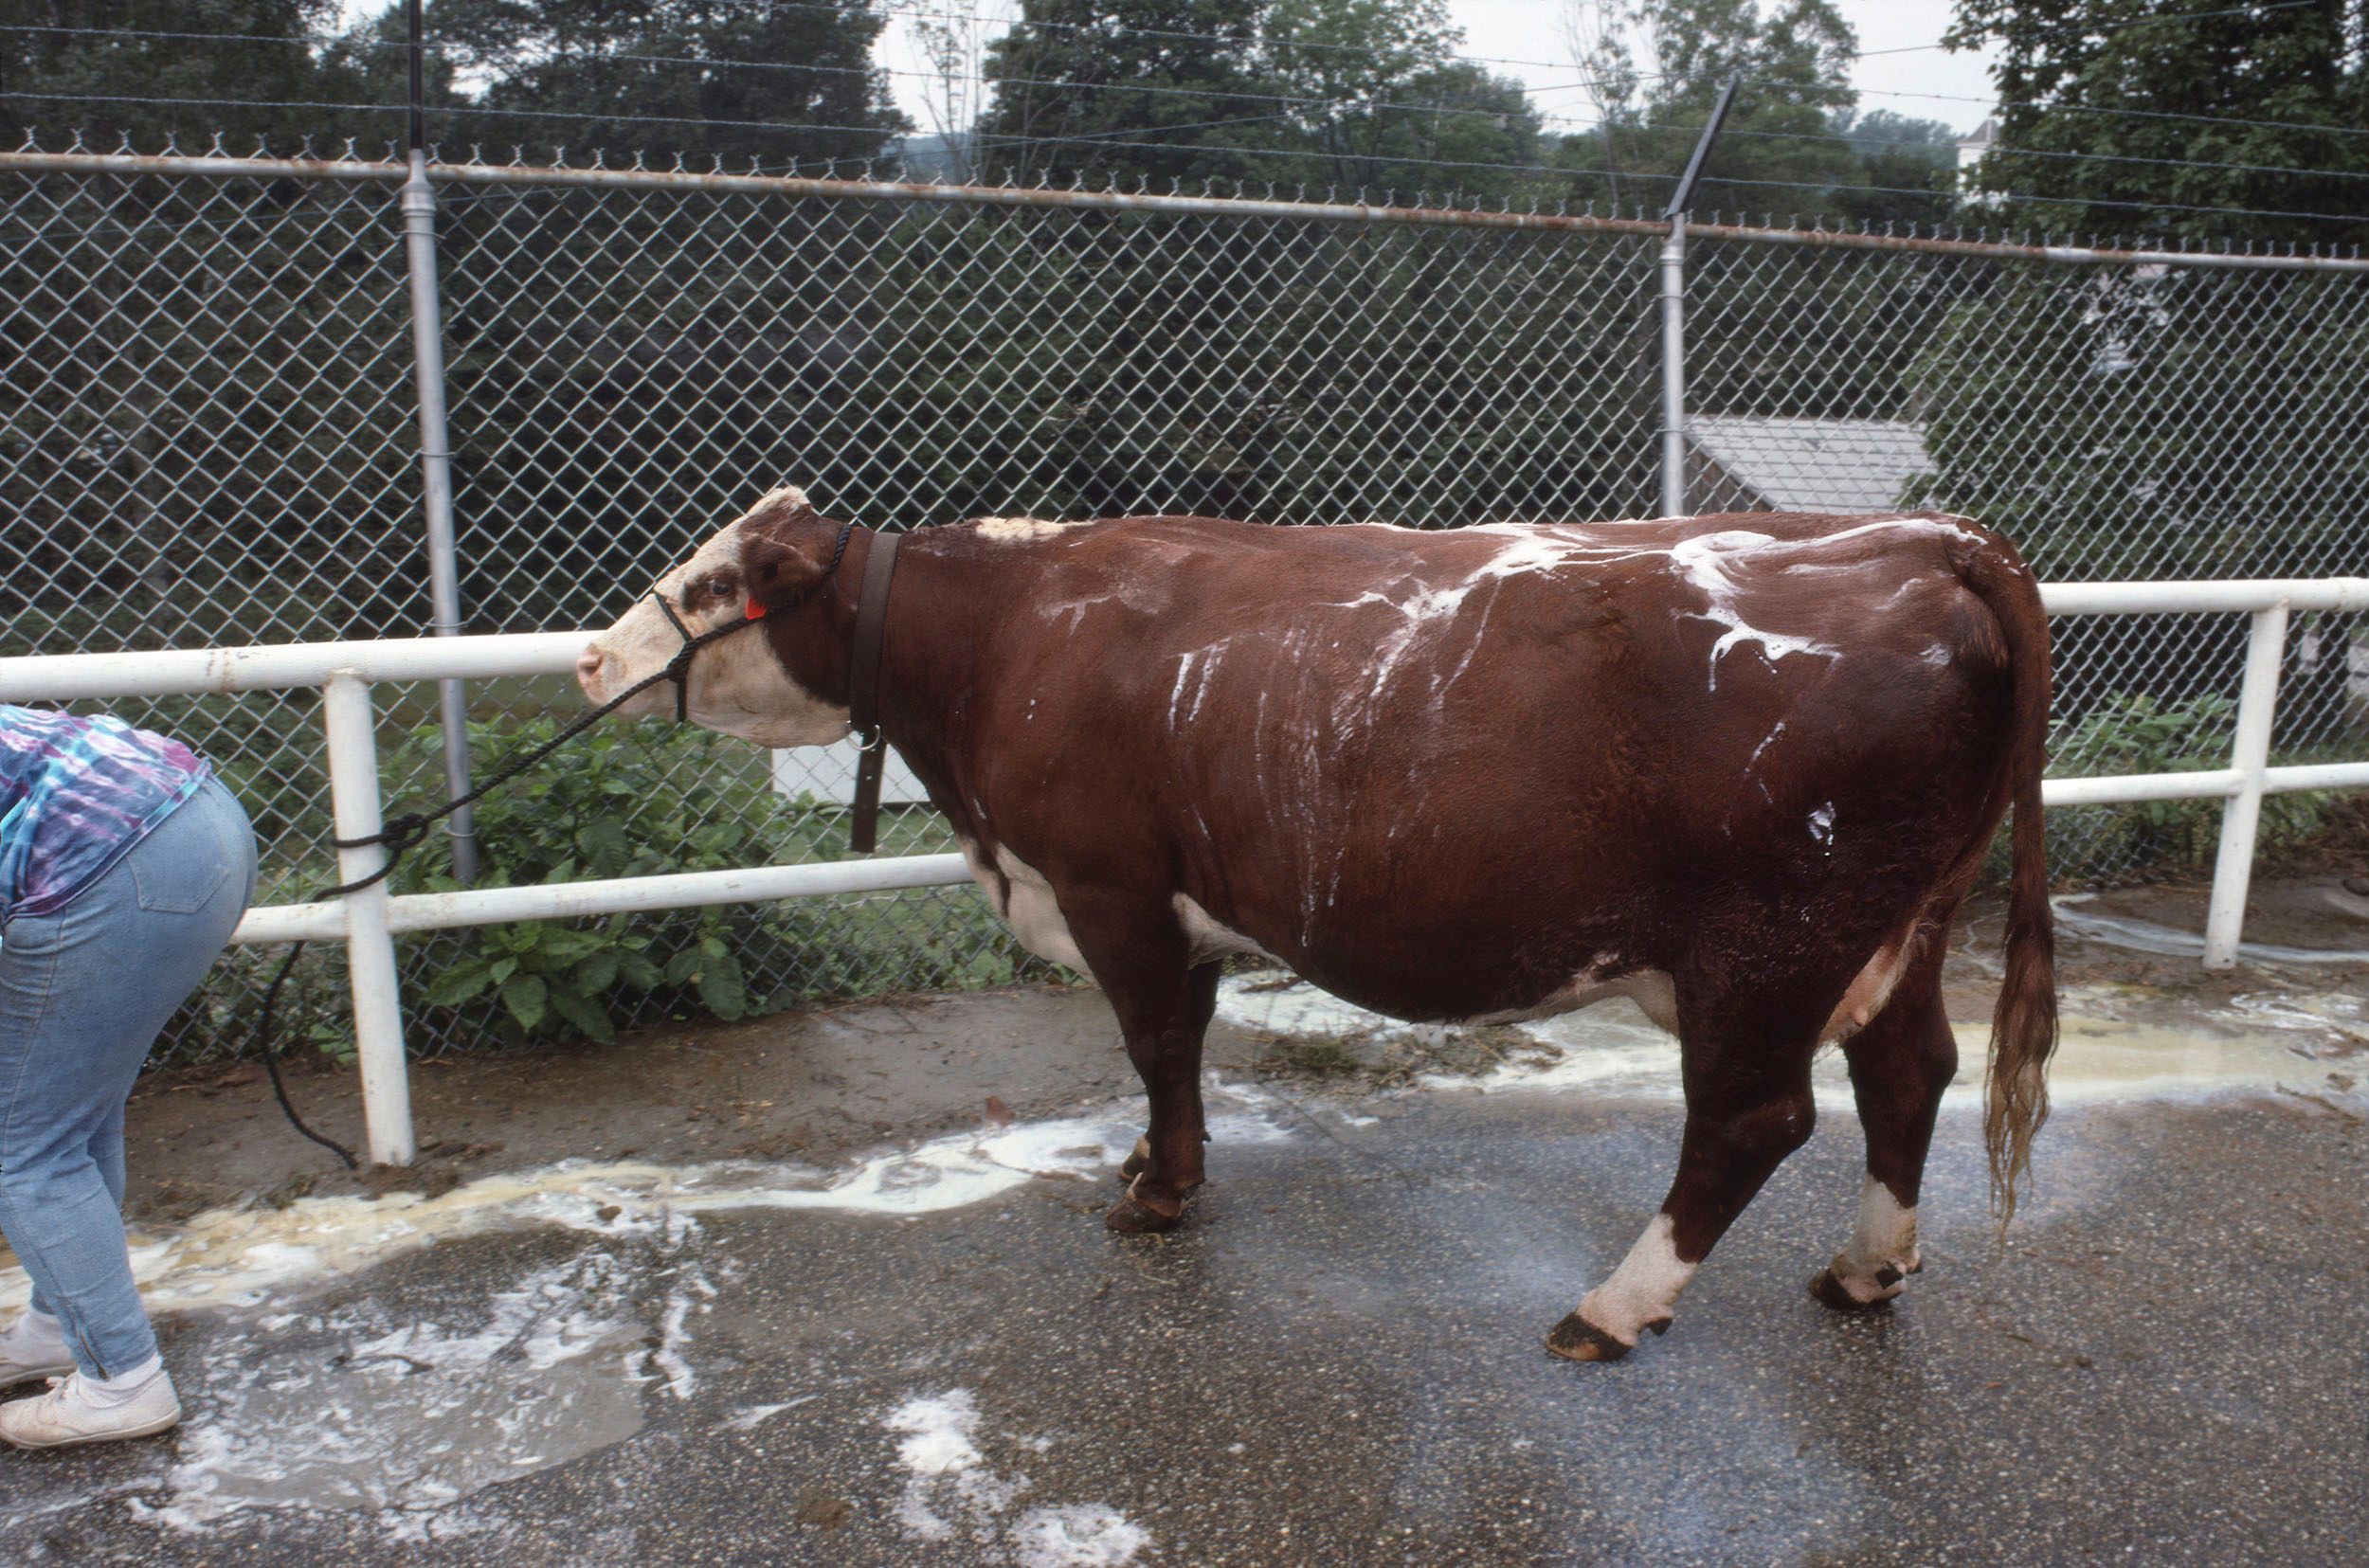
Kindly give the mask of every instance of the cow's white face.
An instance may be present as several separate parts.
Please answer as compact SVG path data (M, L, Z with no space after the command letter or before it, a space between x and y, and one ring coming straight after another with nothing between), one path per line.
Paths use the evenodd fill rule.
M794 681L774 652L764 628L754 626L703 648L692 661L687 682L687 717L696 724L771 748L836 743L850 731L848 710L823 701ZM656 587L693 635L746 621L750 595L741 566L744 535L753 525L809 510L805 494L792 486L768 493L747 515L727 526L659 580ZM683 639L646 593L613 626L594 639L577 662L578 682L595 705L665 667L679 652ZM660 681L619 708L622 717L674 712L675 684Z

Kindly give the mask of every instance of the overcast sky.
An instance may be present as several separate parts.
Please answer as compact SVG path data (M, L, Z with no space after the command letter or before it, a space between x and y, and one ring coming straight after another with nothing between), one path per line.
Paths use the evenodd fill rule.
M1963 133L1984 118L1993 99L1986 56L1947 52L1933 47L1953 20L1950 0L1837 0L1842 11L1857 31L1862 57L1853 74L1863 112L1885 108L1909 117L1943 120ZM1533 99L1546 116L1584 117L1593 111L1585 94L1568 85L1578 74L1563 37L1564 0L1447 0L1450 12L1466 33L1463 54L1493 58L1488 68L1537 89ZM1014 0L893 0L903 9L971 12L1003 19L1018 13ZM905 22L894 19L881 43L880 62L894 71L917 71L926 63L914 54ZM923 130L936 129L923 96L928 83L910 74L891 77L900 103Z

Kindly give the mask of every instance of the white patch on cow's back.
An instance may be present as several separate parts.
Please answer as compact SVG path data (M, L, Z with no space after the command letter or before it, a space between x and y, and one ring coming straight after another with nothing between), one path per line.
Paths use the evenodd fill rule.
M1170 901L1188 941L1190 964L1197 964L1234 955L1252 955L1278 964L1282 962L1246 936L1217 922L1201 905L1184 893L1175 893Z
M1067 531L1086 527L1086 523L1055 521L1024 517L982 517L971 524L980 537L996 542L1022 542L1057 536Z
M1675 1253L1673 1221L1667 1213L1657 1214L1611 1277L1585 1295L1578 1311L1590 1325L1633 1347L1646 1328L1666 1323L1673 1316L1677 1300L1700 1266L1682 1261Z

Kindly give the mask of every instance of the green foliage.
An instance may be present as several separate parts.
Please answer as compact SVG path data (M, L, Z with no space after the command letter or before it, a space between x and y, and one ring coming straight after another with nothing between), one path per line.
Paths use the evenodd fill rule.
M915 903L794 900L477 928L413 944L404 973L406 1015L420 1036L465 1041L612 1040L621 1026L668 1018L740 1018L820 997L879 988L884 973L910 987L989 984L1046 971L1017 949L982 902L961 894L958 918L933 924ZM550 884L833 858L844 850L844 817L836 805L778 798L764 777L763 754L725 736L655 720L597 728L477 807L481 882L487 885ZM520 725L471 727L479 778L550 737L556 721L542 718ZM883 853L911 855L947 847L935 815L913 811L883 822ZM438 833L418 850L398 880L433 891L453 891L449 838ZM423 726L391 766L424 780L441 778L439 731Z
M429 31L469 73L489 78L474 113L464 121L469 138L558 142L746 163L869 157L905 122L870 56L886 16L864 3L779 5L760 0L439 0L426 18Z
M788 5L757 0L442 0L425 8L431 135L443 142L604 147L740 162L867 157L905 125L870 54L887 18L862 0ZM87 104L0 99L0 132L13 147L28 124L128 133L143 152L177 132L186 150L203 149L216 131L239 153L262 138L290 149L303 136L360 138L365 146L402 138L408 80L402 5L390 5L338 30L345 9L332 0L0 0L0 23L85 30L0 34L0 90L95 95ZM208 99L197 106L123 100ZM136 37L105 29L134 29L174 36Z
M1016 26L988 48L984 65L994 94L978 128L982 161L989 170L1022 179L1214 181L1228 189L1276 187L1490 195L1510 194L1520 176L1493 166L1528 164L1538 156L1539 119L1521 85L1453 58L1462 40L1438 0L1161 0L1117 8L1077 0L1028 0Z
M2012 215L2047 229L2167 234L2200 240L2358 242L2369 237L2360 192L2369 169L2369 137L2342 133L2369 129L2369 0L2168 8L2144 0L1959 0L1952 45L1999 48L1994 78L2004 103L1996 143L1978 170L1984 189L2037 195ZM2193 209L2218 207L2330 216L2325 220L2225 215ZM2163 205L2149 213L2112 204L2134 203Z
M1265 91L1257 59L1258 0L1142 0L1122 8L1080 0L1025 0L1014 27L988 45L983 64L992 96L977 125L980 165L987 171L1023 181L1146 176L1160 180L1257 179L1260 159L1240 155L1239 145L1264 145L1257 120L1280 106L1242 96Z
M2118 693L2057 732L2051 753L2088 777L2214 770L2228 766L2235 704L2221 695L2203 695L2167 704L2144 693ZM2169 868L2204 866L2216 852L2224 805L2218 800L2170 800L2063 809L2049 814L2047 838L2050 874L2059 884L2129 879ZM2332 796L2325 791L2266 796L2258 833L2265 845L2308 838L2324 823ZM2004 880L2012 863L2005 831L1992 846L1986 873Z
M1575 175L1572 192L1584 200L1646 203L1657 211L1674 188L1668 178L1682 171L1727 77L1740 74L1746 80L1707 167L1698 207L1763 209L1814 205L1805 192L1773 189L1751 182L1836 187L1868 183L1851 146L1828 137L1829 116L1851 107L1848 71L1856 34L1830 0L1574 0L1569 37L1602 124L1564 142L1560 161L1574 169L1622 171L1626 178Z
M322 36L339 14L336 0L0 0L0 25L58 30L0 32L0 92L96 95L84 103L0 98L0 135L10 148L21 144L27 127L83 127L111 140L126 133L142 152L154 150L177 132L186 150L202 150L217 131L235 151L247 151L258 137L298 136L320 124L316 111L262 106L323 99L320 68L307 41ZM350 114L342 117L346 134L400 134L400 120L391 117ZM183 107L163 99L237 100ZM242 35L208 39L190 34Z

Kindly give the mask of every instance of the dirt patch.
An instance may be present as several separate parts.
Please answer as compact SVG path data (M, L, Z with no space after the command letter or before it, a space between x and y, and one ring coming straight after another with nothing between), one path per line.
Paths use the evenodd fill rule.
M1044 985L971 993L880 998L732 1024L696 1023L631 1033L613 1045L456 1058L418 1064L411 1082L422 1157L412 1168L348 1174L282 1121L260 1071L250 1064L160 1072L142 1079L129 1115L130 1215L141 1222L170 1221L244 1199L280 1206L305 1196L419 1189L433 1194L484 1174L576 1157L680 1162L745 1158L833 1166L869 1149L961 1129L1061 1116L1139 1092L1106 1003L1094 988ZM1363 1094L1436 1074L1476 1075L1549 1048L1512 1029L1436 1029L1327 1036L1250 1032L1221 1021L1210 1030L1206 1061L1217 1077L1260 1080L1293 1094ZM2215 975L2192 959L2133 952L2071 937L2059 945L2062 983L2143 986L2202 1012L2293 983L2287 971L2247 965ZM2249 913L2247 939L2318 948L2369 948L2369 919L2329 900L2342 875L2257 880ZM1986 1018L1996 993L2002 910L1979 901L1959 928L1945 982L1953 1018ZM363 1140L357 1075L332 1062L291 1064L291 1096L318 1129L357 1148ZM2199 884L2120 891L2085 905L2185 931L2201 931L2208 889ZM2369 984L2369 968L2317 965L2307 979L2321 989Z

